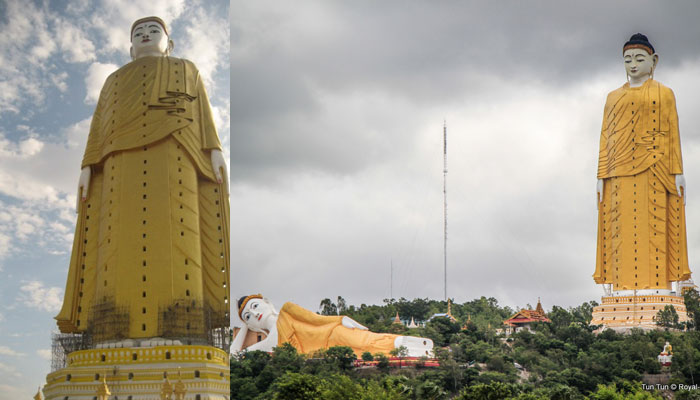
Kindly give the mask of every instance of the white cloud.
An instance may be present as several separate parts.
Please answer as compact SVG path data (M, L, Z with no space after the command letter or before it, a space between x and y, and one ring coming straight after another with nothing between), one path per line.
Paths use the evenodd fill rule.
M43 143L35 138L30 137L23 140L18 143L14 143L5 138L1 131L0 134L0 157L15 158L25 158L33 156L40 152L43 147Z
M18 372L17 372L16 368L10 365L4 364L5 363L0 363L0 373L5 376L10 376L19 377L23 376Z
M66 138L66 143L69 147L74 148L78 147L82 149L86 145L92 118L90 117L75 123L71 125L67 128L64 133Z
M52 354L50 349L40 349L36 351L37 355L43 359L49 361L51 361L52 357Z
M98 62L94 62L89 68L85 79L86 91L85 104L96 104L103 85L106 79L110 74L118 69L118 66L114 64L105 64Z
M39 281L29 281L24 283L20 288L21 292L18 299L20 302L29 307L49 312L58 312L62 304L63 289L56 287L45 287L43 283Z
M18 357L23 357L25 354L16 351L6 346L0 346L0 355Z
M0 23L0 52L0 77L12 77L12 79L0 79L0 113L5 112L18 113L22 105L29 102L43 103L45 96L44 89L52 84L50 78L46 77L44 72L47 68L45 61L55 50L55 45L49 30L45 11L36 7L33 2L8 1L5 8L6 14Z
M52 82L60 92L67 92L68 86L65 80L68 78L68 74L64 71L63 72L57 73L56 74L52 73L50 74L50 78Z
M34 394L28 394L24 388L6 384L0 383L0 393L2 393L6 396L5 399L14 399L29 398Z
M12 243L11 237L9 234L0 232L0 261L10 254L10 252L14 250ZM0 264L0 271L4 270L2 264Z
M74 25L69 21L61 19L56 19L56 38L67 62L85 62L95 60L95 47L92 41L85 37L86 26L80 27Z
M191 23L184 28L186 35L183 45L183 49L179 54L183 57L189 59L195 63L203 78L207 87L212 93L216 90L213 84L213 75L221 66L229 60L229 45L230 37L227 16L215 15L216 10L211 10L209 15L205 10L200 8L192 11L194 16Z

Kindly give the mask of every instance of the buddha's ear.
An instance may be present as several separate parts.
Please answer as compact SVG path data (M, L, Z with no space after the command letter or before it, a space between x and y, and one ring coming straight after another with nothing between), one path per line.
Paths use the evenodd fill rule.
M134 54L133 47L130 47L130 51L129 51L131 59L133 60L134 58Z
M659 59L659 55L655 53L652 57L653 59L653 69L654 67L655 69L658 64Z
M172 40L168 40L168 45L167 52L169 56L172 52L174 48L174 42Z
M276 308L272 302L266 297L265 296L262 300L268 304L272 309L274 314L278 314L278 312Z

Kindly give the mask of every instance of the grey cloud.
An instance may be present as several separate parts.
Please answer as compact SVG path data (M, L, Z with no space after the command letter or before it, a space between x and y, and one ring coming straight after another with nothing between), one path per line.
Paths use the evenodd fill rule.
M624 80L619 56L624 42L631 34L640 31L648 34L662 56L663 68L674 68L699 52L700 46L695 39L700 31L693 17L697 5L689 1L666 4L651 1L563 3L547 1L523 2L454 2L388 1L331 2L305 1L286 7L258 1L253 5L232 3L232 68L231 72L232 112L232 177L234 181L251 177L272 176L308 167L344 173L360 170L368 158L360 156L353 162L343 162L349 148L322 145L335 134L322 124L314 125L314 116L323 109L318 93L342 96L382 94L412 103L416 109L447 107L458 102L478 103L491 98L493 82L532 82L551 87L568 87L572 82L617 69ZM348 130L351 135L367 127L337 121L338 130ZM342 118L343 109L325 110ZM402 119L410 121L414 115L406 114ZM370 139L367 148L378 144ZM322 158L316 150L324 150Z

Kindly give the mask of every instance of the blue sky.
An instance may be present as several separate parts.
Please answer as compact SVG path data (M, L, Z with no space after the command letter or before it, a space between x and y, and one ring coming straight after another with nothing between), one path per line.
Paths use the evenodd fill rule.
M74 209L77 180L91 116L103 81L113 70L129 61L129 31L132 21L144 16L158 15L168 23L175 46L173 56L192 59L204 77L227 160L229 155L230 132L229 2L224 0L157 0L146 2L119 0L30 1L4 0L0 2L0 158L0 400L31 398L50 370L50 334L56 330L54 316L61 307L75 219Z

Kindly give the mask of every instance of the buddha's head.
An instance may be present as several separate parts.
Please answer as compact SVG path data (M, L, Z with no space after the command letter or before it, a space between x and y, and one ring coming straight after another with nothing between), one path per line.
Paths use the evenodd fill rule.
M248 327L252 331L268 333L272 327L276 324L278 313L271 302L266 298L259 294L252 295L241 297L238 302L239 312L239 317Z
M627 74L630 79L637 81L645 81L651 77L658 62L659 57L655 52L653 47L646 36L640 33L632 35L629 41L627 41L623 47L623 57Z
M168 56L174 47L174 43L169 38L167 27L164 21L158 17L153 16L139 19L133 23L131 30L131 46L130 53L133 60L146 56Z

